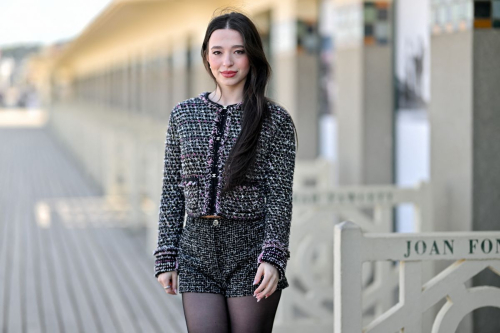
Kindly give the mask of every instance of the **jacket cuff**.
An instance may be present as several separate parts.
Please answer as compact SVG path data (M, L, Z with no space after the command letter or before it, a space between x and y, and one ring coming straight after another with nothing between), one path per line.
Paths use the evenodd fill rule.
M276 247L266 247L261 253L258 258L258 264L263 263L261 262L266 262L274 266L278 270L280 282L284 278L287 264L287 260L289 259L289 253L287 250L283 251L283 250Z
M173 271L177 271L178 269L178 264L177 257L175 256L168 255L166 256L159 256L155 261L155 265L154 274L156 278L161 274L165 272Z
M178 253L178 249L174 247L169 247L163 246L154 251L153 254L156 258L155 262L154 273L155 277L157 278L159 274L170 271L178 271L178 262L177 257Z

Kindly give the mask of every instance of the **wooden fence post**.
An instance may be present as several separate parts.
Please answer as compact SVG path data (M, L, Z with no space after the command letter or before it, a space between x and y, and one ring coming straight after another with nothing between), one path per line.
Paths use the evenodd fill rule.
M362 261L362 232L360 227L348 220L334 226L334 314L334 333L360 333L362 330L362 304L361 291L362 283L361 279Z

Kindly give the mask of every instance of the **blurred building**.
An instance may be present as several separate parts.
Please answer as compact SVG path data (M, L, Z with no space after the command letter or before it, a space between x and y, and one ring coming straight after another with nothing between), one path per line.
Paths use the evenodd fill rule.
M5 46L0 49L0 107L34 108L39 106L39 97L33 75L36 69L30 65L32 57L39 53L40 45L23 45ZM47 70L47 66L42 66Z
M214 90L214 85L202 65L200 51L206 27L215 9L233 5L232 1L115 1L89 25L81 35L66 49L58 60L54 73L55 82L59 87L55 102L66 101L104 105L146 118L165 122L171 109L177 102L196 95L203 90ZM261 33L274 74L268 92L271 98L275 98L290 110L303 132L317 133L318 104L317 71L318 48L317 27L318 5L316 1L250 1L241 8L254 19ZM303 135L301 142L303 148L299 153L301 158L315 158L318 154L317 137ZM309 110L302 114L296 110Z

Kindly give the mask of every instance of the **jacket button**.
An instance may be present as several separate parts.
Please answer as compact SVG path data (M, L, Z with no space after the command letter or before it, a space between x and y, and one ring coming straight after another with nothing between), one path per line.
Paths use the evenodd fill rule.
M217 226L219 222L216 218L213 223L214 226Z
M215 178L216 176L216 174L212 174L212 178Z

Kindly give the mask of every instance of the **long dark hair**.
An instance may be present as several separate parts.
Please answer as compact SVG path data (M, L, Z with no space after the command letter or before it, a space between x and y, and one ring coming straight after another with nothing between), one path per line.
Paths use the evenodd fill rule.
M220 29L232 29L238 31L241 35L244 43L245 51L249 59L250 67L244 86L242 108L243 112L241 124L241 132L230 153L224 167L225 185L221 192L227 191L243 182L249 168L255 163L258 140L264 119L269 116L268 101L276 103L264 95L272 70L263 50L262 41L257 29L252 21L245 14L232 10L231 12L214 17L210 22L207 28L201 51L202 60L205 68L218 87L217 82L211 71L207 59L207 52L209 40L214 31Z

